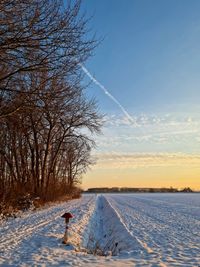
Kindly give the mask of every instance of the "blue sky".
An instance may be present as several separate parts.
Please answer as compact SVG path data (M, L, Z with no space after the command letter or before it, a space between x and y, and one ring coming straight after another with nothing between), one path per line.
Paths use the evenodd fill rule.
M95 33L102 41L94 52L94 56L87 61L86 67L95 78L114 96L133 118L137 125L131 125L118 106L95 84L91 84L87 90L88 96L96 96L101 111L106 114L106 120L102 136L97 138L98 149L94 152L100 159L102 155L113 155L116 161L116 154L121 156L129 154L134 155L150 153L152 157L157 157L159 152L163 155L182 155L185 160L185 155L189 156L188 167L192 166L191 173L195 167L189 163L192 157L198 158L200 151L200 120L199 116L200 90L200 0L104 0L98 1L82 0L82 10L86 12L87 16L92 16L89 25L91 33ZM87 177L97 175L91 172L86 178L86 187L90 182ZM109 170L114 176L116 171L111 164ZM176 167L176 173L183 167L179 163ZM102 180L106 179L106 170L101 169L104 173ZM200 173L198 169L194 180ZM144 176L148 174L145 167ZM90 78L85 76L86 82Z
M188 106L194 104L198 105L200 98L199 91L200 77L199 73L200 61L199 45L200 41L200 1L169 0L165 1L161 0L157 1L141 0L111 0L93 1L85 0L82 7L86 11L88 15L92 14L93 16L90 22L90 27L100 38L104 38L100 45L96 48L94 57L88 61L87 66L90 71L132 112L150 111L173 108L173 110L178 110L182 108L182 105ZM99 99L102 100L101 107L106 110L111 111L117 108L100 92L95 92ZM176 106L180 103L180 107Z

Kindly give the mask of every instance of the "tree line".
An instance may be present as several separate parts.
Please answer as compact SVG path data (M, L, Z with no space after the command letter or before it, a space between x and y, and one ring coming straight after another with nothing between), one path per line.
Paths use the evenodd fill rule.
M85 192L90 193L192 193L193 191L192 189L188 187L182 189L172 188L174 187L166 188L141 188L123 187L111 187L113 188L106 187L100 188L100 187L98 188L90 188L85 191Z
M92 134L100 131L102 119L94 99L89 100L85 96L81 66L91 55L96 43L93 37L89 37L86 18L80 14L80 1L67 2L60 0L0 0L0 7L0 144L0 200L7 200L18 194L30 193L48 200L53 199L68 192L80 182L81 176L92 162L90 154L91 150L94 145Z

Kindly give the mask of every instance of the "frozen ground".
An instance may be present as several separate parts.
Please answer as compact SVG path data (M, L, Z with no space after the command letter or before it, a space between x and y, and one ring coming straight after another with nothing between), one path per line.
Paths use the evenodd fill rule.
M35 212L28 212L19 218L10 220L1 224L0 233L0 266L97 266L113 266L117 267L126 266L183 266L187 267L194 266L200 266L200 194L107 194L103 195L85 195L80 199L54 206ZM70 238L71 246L67 247L61 243L64 230L64 222L60 215L69 210L74 216L70 225Z

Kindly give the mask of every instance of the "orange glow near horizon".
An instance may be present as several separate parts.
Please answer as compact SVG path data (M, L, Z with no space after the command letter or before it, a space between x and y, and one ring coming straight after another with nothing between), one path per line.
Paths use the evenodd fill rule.
M83 178L82 184L81 188L85 189L93 187L155 187L153 188L169 187L180 188L189 187L195 190L200 190L200 158L197 156L167 156L159 155L158 158L149 156L148 158L142 156L138 159L128 157L128 161L125 157L117 158L115 155L111 160L105 159L105 162L102 158ZM137 166L135 165L137 160Z

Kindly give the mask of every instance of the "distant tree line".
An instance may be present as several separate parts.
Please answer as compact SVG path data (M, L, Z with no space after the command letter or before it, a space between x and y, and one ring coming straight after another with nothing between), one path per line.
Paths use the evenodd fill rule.
M168 188L135 188L123 187L125 188L114 187L110 188L106 187L101 187L103 188L90 188L84 192L93 193L170 193L187 192L185 193L193 192L192 189L191 189L188 187L180 190L172 187Z
M94 99L88 100L85 95L80 66L90 55L96 44L93 38L88 38L87 21L80 13L80 1L73 1L73 4L60 0L0 0L0 7L0 200L6 200L18 194L22 194L27 192L45 199L53 199L68 192L80 182L81 175L85 172L91 162L90 153L94 143L91 137L91 133L99 133L101 124L101 119Z

